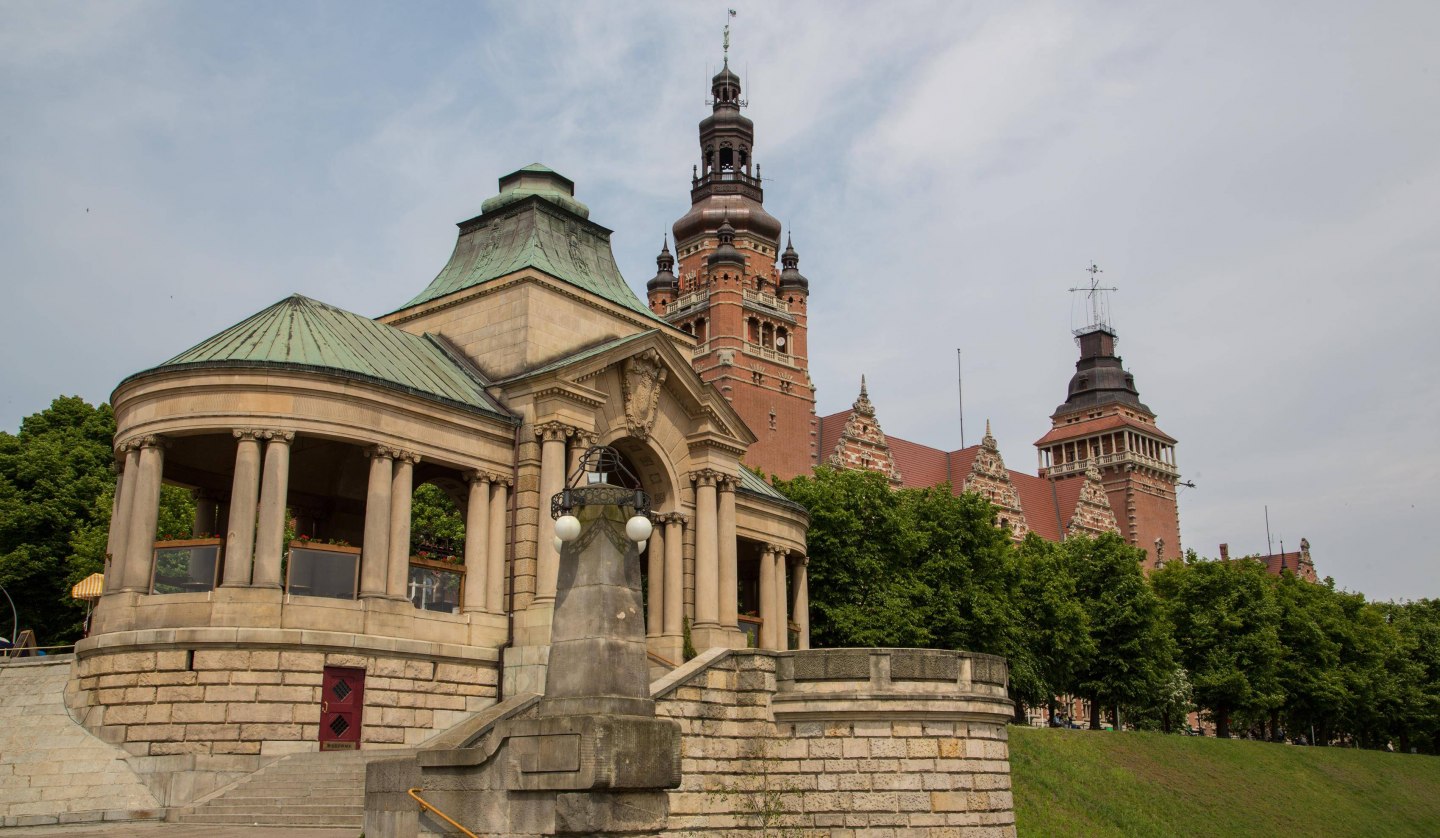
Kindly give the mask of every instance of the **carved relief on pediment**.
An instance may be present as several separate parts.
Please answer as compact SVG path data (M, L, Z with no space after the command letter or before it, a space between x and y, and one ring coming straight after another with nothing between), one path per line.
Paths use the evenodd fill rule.
M622 377L626 423L630 435L645 440L653 427L658 407L659 398L668 373L655 349L651 349L624 360Z

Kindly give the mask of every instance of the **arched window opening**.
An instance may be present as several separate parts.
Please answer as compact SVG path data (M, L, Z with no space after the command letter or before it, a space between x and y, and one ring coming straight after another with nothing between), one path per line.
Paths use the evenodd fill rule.
M698 341L704 343L707 339L707 326L706 319L702 317L695 320L695 329L694 333Z
M464 561L465 525L460 506L452 495L431 481L416 487L411 500L411 531L406 596L416 608L444 613L459 613L465 586Z
M760 323L758 318L751 317L747 321L747 340L751 343L759 343L760 337Z
M763 348L774 349L774 329L773 325L769 323L764 323L761 328L761 344Z
M727 146L720 148L719 157L719 165L720 171L724 173L733 172L735 168L735 157L734 150Z
M776 334L776 345L779 352L783 354L788 354L790 350L789 337L786 329L782 327L777 329Z

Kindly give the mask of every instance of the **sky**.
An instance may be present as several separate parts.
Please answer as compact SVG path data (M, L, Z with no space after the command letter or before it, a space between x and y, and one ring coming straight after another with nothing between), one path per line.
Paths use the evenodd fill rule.
M295 292L373 317L393 310L424 286L447 261L459 221L475 216L501 175L538 160L572 178L594 221L612 229L617 263L640 296L665 232L688 208L689 179L728 8L734 8L731 65L743 78L769 210L786 225L811 284L809 357L821 416L850 406L863 373L886 433L949 450L961 447L956 349L962 350L966 443L977 443L988 418L1008 466L1029 472L1078 357L1071 332L1086 320L1075 288L1099 265L1126 364L1162 429L1178 440L1182 545L1205 556L1263 553L1290 549L1308 537L1319 574L1375 599L1440 597L1440 552L1426 527L1440 515L1439 375L1440 274L1440 4L1432 2L664 2L387 3L371 2L0 2L0 429L11 430L62 393L104 402L116 384Z

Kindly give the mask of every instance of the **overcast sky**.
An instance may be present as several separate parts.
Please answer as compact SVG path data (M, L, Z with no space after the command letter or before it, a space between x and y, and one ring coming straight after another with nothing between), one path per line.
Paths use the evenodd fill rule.
M849 407L864 372L885 432L939 447L959 448L956 348L963 349L967 443L976 443L989 417L1009 467L1034 471L1034 448L1074 369L1075 287L1093 260L1104 270L1123 357L1161 428L1180 440L1182 542L1206 556L1266 552L1265 505L1276 550L1309 538L1318 572L1374 598L1440 597L1440 557L1430 525L1440 516L1440 342L1434 321L1440 313L1440 2L1033 3L373 3L0 2L0 428L9 429L62 393L103 401L123 376L156 364L295 291L371 317L394 309L427 284L449 257L457 222L475 215L501 175L538 160L572 178L594 221L610 228L620 268L642 296L663 233L685 210L709 76L717 69L726 7L736 8L731 63L745 80L769 209L791 231L811 288L811 366L822 415Z

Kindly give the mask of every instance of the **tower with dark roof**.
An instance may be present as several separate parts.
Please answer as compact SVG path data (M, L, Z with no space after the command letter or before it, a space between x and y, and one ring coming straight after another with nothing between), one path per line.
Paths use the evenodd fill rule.
M809 472L816 459L814 388L808 371L807 332L808 280L799 272L799 255L789 241L783 256L779 250L781 223L764 209L760 167L754 163L754 124L742 114L741 79L728 67L728 58L711 83L712 113L699 123L700 162L693 171L690 210L672 226L679 268L672 285L666 278L668 251L661 252L661 273L647 285L647 302L653 312L696 338L695 367L703 380L719 389L759 439L746 453L746 464L786 478Z
M1052 413L1052 430L1036 442L1041 475L1059 482L1084 478L1087 471L1098 470L1121 534L1131 544L1146 551L1148 567L1181 555L1176 487L1179 475L1175 454L1176 440L1158 428L1155 413L1140 400L1133 375L1125 369L1116 351L1117 333L1104 317L1096 316L1091 324L1075 332L1081 353L1064 402Z

